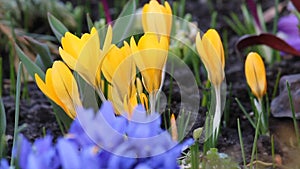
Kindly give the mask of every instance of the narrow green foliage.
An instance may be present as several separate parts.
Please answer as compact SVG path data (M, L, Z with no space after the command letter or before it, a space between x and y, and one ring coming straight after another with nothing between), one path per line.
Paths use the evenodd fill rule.
M13 95L14 95L16 90L15 85L16 82L15 77L15 73L14 58L14 50L12 44L10 44L9 62L9 67L10 77L10 81L11 85L10 86L10 94Z
M22 50L17 46L19 45L15 45L16 50L17 54L22 62L26 68L28 72L31 76L33 78L34 78L34 74L36 73L43 79L45 78L45 74L35 63L30 60L28 56L26 56Z
M208 90L211 85L209 81L206 81L205 86L205 90L204 88L202 99L201 106L204 107L208 107L209 103L210 93L207 89L206 91L207 88Z
M92 20L90 16L91 15L87 13L86 16L87 23L89 31L90 30L91 30L94 25Z
M28 81L28 74L23 71L22 72L23 84L22 95L22 99L28 99L29 97ZM21 69L24 69L23 65Z
M212 15L211 13L211 18L210 27L212 28L216 28L217 20L218 12L217 11L213 11Z
M22 66L22 62L20 62L18 68L17 78L16 89L16 93L15 110L15 117L14 130L13 145L16 145L17 141L18 130L19 116L20 100L21 86L21 82ZM14 158L11 158L11 162L10 165L13 166L14 166ZM13 154L10 156L13 157Z
M258 3L257 8L258 17L262 31L267 32L266 24L264 20L264 18L263 14L264 16L261 4L259 4Z
M230 119L229 116L230 118L230 107L232 100L231 102L232 92L232 83L229 84L229 89L228 100L227 98L226 103L225 105L223 119L224 117L223 125L226 127Z
M52 30L59 42L61 41L61 39L68 30L59 20L52 15L53 14L48 13L48 21Z
M118 17L113 26L113 30L114 34L112 41L113 43L117 43L123 40L128 37L129 37L128 34L131 29L132 31L133 24L132 24L134 20L136 8L136 1L134 0L129 0Z
M199 144L196 140L195 143L190 147L191 157L191 169L199 169L199 162L200 164L199 158L200 154L199 149Z
M222 35L223 45L225 58L227 58L229 54L228 53L229 46L228 42L229 38L228 37L228 33L227 29L225 29L222 31Z
M187 128L190 121L190 118L191 112L185 112L185 110L181 110L181 112L179 116L177 118L178 126L177 130L178 128L178 140L183 140L187 133L185 132L187 132Z
M172 94L173 91L173 80L172 76L170 78L169 90L168 97L168 106L171 107L172 97L173 92ZM171 75L172 75L174 74L174 60L172 59L170 60L171 64Z
M6 121L6 114L2 98L0 98L0 140L3 134L4 135L5 135L6 129L6 124L7 126ZM1 147L1 143L0 145ZM0 155L1 158L1 154ZM1 153L1 150L0 152Z
M273 28L272 33L275 34L277 33L278 24L279 12L278 6L279 2L279 0L273 0L275 1L274 5L275 11L275 15L273 21Z
M53 62L53 60L51 56L49 47L44 43L42 43L32 38L28 37L26 37L26 39L29 43L32 48L38 53L42 62L42 64L46 67L42 67L40 68L44 71L52 66Z
M184 4L186 4L186 0L180 0L179 5L178 12L178 16L182 18L184 17L185 13L185 9L186 5Z
M241 128L240 125L240 121L238 117L237 122L238 128L238 132L240 144L243 161L243 165L245 169L246 167L246 160L245 156L244 147L242 136Z
M275 83L274 88L272 95L272 99L274 99L276 97L277 93L280 80L281 75L281 71L279 70L277 74Z
M254 138L252 150L250 164L250 168L252 168L253 164L254 156L257 151L257 142L259 134L260 124L261 124L260 122L262 114L260 114L257 121L255 131L255 136Z
M244 107L241 103L238 98L235 98L235 99L238 104L238 105L248 120L254 129L256 128L256 126L254 122L250 116L247 112Z
M286 81L286 84L288 92L290 106L292 113L294 126L296 138L298 143L299 146L300 144L300 140L299 129L295 113L294 103L292 95L290 89L290 85L288 81Z

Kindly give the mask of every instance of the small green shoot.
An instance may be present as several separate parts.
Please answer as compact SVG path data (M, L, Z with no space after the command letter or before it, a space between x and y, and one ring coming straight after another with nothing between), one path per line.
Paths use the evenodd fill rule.
M254 168L251 166L253 166L254 156L257 151L257 142L259 134L260 124L261 124L260 122L262 114L260 114L256 123L255 133L255 137L254 138L252 150L250 164L250 168Z
M242 136L241 127L240 126L240 122L239 118L237 119L238 131L239 139L240 143L242 156L243 160L243 165L245 169L246 167L246 160L245 156L244 147Z
M279 70L277 74L275 83L274 88L272 95L272 99L274 99L276 97L277 93L280 80L281 75L281 71Z
M290 89L290 85L288 81L286 81L286 84L288 92L290 106L292 113L294 126L297 142L299 146L300 144L300 140L299 129L295 113L294 103L292 95Z

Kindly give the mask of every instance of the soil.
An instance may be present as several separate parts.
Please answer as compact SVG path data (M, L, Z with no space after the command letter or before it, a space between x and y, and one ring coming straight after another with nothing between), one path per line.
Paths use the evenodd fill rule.
M218 15L216 29L221 31L227 29L229 37L229 48L228 55L226 59L226 71L225 69L227 85L231 84L231 95L227 94L227 102L230 101L229 111L230 113L230 119L227 125L222 127L218 143L219 152L223 152L227 154L240 164L242 165L242 160L241 151L237 129L237 118L241 119L240 120L247 163L249 162L251 154L254 135L254 130L246 118L237 104L235 98L239 99L248 112L251 112L251 107L247 90L247 85L244 74L244 56L237 55L234 50L234 45L238 37L232 32L223 19L224 16L228 16L230 12L234 12L241 13L240 9L236 7L242 2L238 0L218 0L213 5L214 9L217 9ZM20 109L20 118L19 125L26 124L26 127L21 131L25 136L32 141L36 138L43 136L44 132L49 132L57 137L62 135L57 124L53 111L49 102L46 97L42 94L34 83L29 83L29 98L21 100ZM282 141L282 134L287 130L294 130L291 126L291 119L276 119L271 116L270 123L270 127L271 135L274 135L275 145L275 152L282 160L283 165L288 165L291 161L291 153L290 155L291 146L288 140ZM269 96L273 92L276 78L279 71L281 72L281 76L291 74L300 73L299 64L300 66L300 58L295 57L291 58L282 58L281 62L270 65L266 65L267 72L268 90ZM192 0L187 2L186 7L186 12L193 14L193 19L197 21L201 30L205 30L209 28L210 18L210 8L207 4ZM3 89L3 99L7 116L7 133L9 140L9 147L11 147L14 125L15 98L9 92L10 83L7 79ZM263 136L258 139L258 148L257 159L264 162L272 162L271 138L267 136ZM171 107L171 112L179 112L178 104L180 101L180 92L178 87L177 89L174 81L174 90ZM206 108L200 107L194 128L203 126ZM167 94L170 81L167 76L163 90ZM268 7L272 6L271 0L267 2L263 1L263 7ZM278 126L286 123L290 128L283 129ZM200 77L205 80L206 75L202 73ZM199 88L201 96L203 88Z

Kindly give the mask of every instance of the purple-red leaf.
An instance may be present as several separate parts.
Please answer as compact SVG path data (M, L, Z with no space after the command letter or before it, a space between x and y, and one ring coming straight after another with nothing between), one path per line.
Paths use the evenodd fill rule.
M272 34L267 33L263 33L259 35L246 35L241 37L236 44L236 49L239 53L242 49L255 45L266 45L274 49L290 54L298 56L300 56L300 51L298 51L283 40L280 38Z
M293 4L297 10L299 13L300 11L300 1L298 0L291 0Z

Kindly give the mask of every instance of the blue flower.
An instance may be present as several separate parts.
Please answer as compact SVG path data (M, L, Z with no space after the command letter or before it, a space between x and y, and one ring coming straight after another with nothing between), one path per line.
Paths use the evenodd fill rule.
M91 109L86 110L82 108L78 108L77 111L77 117L80 124L82 128L90 139L96 144L102 148L108 151L111 151L116 147L124 140L124 136L127 123L127 119L122 116L120 116L116 117L111 103L109 102L104 102L102 105L100 111L95 114L93 110Z
M300 40L299 25L299 21L297 17L293 14L289 14L289 15L281 17L278 22L278 29L279 35L283 36L283 39L290 45L296 49L300 51Z
M9 169L9 165L7 160L5 159L1 159L0 162L0 169Z
M60 168L65 169L81 169L85 168L94 169L99 169L103 168L114 169L118 168L127 169L148 169L152 168L161 169L174 169L178 168L177 159L180 156L183 146L191 145L194 140L190 139L181 144L173 140L168 132L161 129L161 119L159 113L153 113L148 115L142 106L138 106L129 120L122 116L116 116L110 102L104 102L100 110L96 114L92 109L77 108L77 117L72 124L69 133L64 137L58 139L56 144L53 144L52 136L47 135L43 138L39 138L31 145L26 138L20 135L17 147L14 149L15 155L18 159L20 168L25 169L56 169ZM7 161L1 160L0 169L7 169L8 165Z

